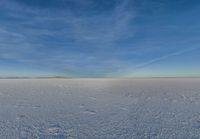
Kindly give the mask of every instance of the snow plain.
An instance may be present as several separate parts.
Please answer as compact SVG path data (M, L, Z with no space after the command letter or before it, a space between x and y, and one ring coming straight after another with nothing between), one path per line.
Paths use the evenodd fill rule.
M89 139L196 139L200 138L200 78L150 78L148 79L6 79L0 80L0 138L3 139Z

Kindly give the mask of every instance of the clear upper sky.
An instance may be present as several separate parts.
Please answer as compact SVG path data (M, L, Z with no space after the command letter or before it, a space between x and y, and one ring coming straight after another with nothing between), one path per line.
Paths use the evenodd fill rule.
M113 77L175 76L200 76L200 0L0 0L0 76L50 76L59 75L81 77Z

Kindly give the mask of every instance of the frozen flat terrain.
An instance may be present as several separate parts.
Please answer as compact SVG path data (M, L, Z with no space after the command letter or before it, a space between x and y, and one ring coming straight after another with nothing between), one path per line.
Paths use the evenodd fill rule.
M147 138L154 139L195 139L200 138L200 79L196 78L151 78L147 79L12 79L4 79L0 80L0 138L3 139L88 139L143 139Z

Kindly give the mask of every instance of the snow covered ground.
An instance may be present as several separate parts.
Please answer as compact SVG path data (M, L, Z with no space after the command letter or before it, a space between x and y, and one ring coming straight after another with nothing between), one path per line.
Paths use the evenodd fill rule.
M0 80L0 138L3 139L87 139L143 139L147 138L154 139L195 139L200 138L200 78L150 78L148 79L14 79Z

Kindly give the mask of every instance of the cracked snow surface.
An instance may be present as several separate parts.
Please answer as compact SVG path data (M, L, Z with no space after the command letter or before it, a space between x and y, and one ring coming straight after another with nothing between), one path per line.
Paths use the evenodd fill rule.
M142 79L6 79L0 80L0 138L3 139L101 139L143 139L147 138L154 139L195 139L200 138L200 78L152 78L146 79Z

